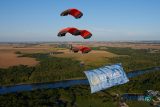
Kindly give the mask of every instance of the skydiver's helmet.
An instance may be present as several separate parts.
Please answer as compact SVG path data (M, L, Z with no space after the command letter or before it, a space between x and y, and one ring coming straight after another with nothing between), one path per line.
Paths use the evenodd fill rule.
M91 48L87 47L80 47L80 50L83 54L88 53L91 51Z

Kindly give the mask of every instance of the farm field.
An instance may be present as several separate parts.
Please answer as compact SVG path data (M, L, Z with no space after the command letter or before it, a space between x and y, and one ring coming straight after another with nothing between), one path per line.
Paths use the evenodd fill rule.
M34 66L38 64L38 60L37 62L34 58L21 57L17 57L19 56L13 51L0 51L0 68L7 68L13 66L23 65Z
M96 66L103 65L106 61L107 63L107 58L116 57L117 55L110 52L104 51L94 50L87 54L75 53L72 52L68 49L57 47L53 46L55 45L46 44L28 45L30 44L24 45L26 44L14 44L10 45L6 44L2 44L1 46L0 44L0 55L1 53L0 60L0 68L6 68L12 66L21 65L19 64L33 66L37 64L38 64L38 60L37 62L34 58L18 57L19 56L15 54L17 53L15 52L26 53L24 54L29 53L27 54L32 53L30 54L37 53L48 53L57 52L61 52L64 54L60 54L50 55L54 57L67 58L73 58L73 59L81 61L88 65Z
M145 43L137 42L139 43L133 42L99 42L97 43L91 43L90 42L91 46L96 47L102 46L109 47L116 47L125 48L140 49L160 49L160 45L158 42L157 44L151 43Z
M102 65L106 63L108 58L110 58L118 56L119 55L114 54L110 52L99 50L101 51L97 50L94 50L87 54L82 54L81 52L77 53L74 53L66 49L67 50L59 50L59 52L63 52L63 54L51 55L55 57L68 58L72 58L76 60L78 60L82 62L85 62L85 64L95 66Z
M97 51L97 49L92 50L91 52L87 54L75 53L71 52L69 49L65 49L68 47L61 47L61 44L63 45L70 44L70 41L68 44L66 41L66 44L62 43L45 43L29 44L24 44L26 43L20 44L0 44L0 68L5 68L13 66L22 65L34 66L38 64L38 60L37 62L35 58L22 57L18 57L19 55L15 53L18 52L19 52L23 54L43 53L47 53L48 54L58 52L62 53L60 54L51 54L50 56L62 58L69 58L83 62L87 65L92 66L101 66L108 63L109 62L108 59L116 57L124 56L125 55L120 55L111 51L107 50L107 47L120 48L124 48L141 49L150 49L150 52L153 53L159 50L160 49L160 45L158 44L135 43L117 42L101 42L97 43L93 42L85 43L74 42L73 45L84 45L88 44L88 46L90 46L94 48L99 47L100 47Z
M37 62L35 58L23 57L18 57L21 55L16 53L48 53L53 50L54 50L54 46L51 46L47 44L41 44L43 45L39 44L34 45L28 44L0 44L0 68L7 68L13 66L23 65L34 66L38 64L38 60Z

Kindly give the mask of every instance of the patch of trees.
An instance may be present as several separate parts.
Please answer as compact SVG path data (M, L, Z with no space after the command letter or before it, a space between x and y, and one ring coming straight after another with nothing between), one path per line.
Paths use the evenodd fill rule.
M160 66L160 52L154 53L150 53L150 49L137 49L125 48L121 48L107 47L107 48L106 52L107 51L120 55L125 55L127 56L122 56L111 58L109 59L109 63L122 63L123 66L126 72L131 71L136 70L149 68L157 66Z
M135 78L130 79L130 81L126 84L111 88L110 91L117 91L117 90L122 93L143 93L147 90L151 90L160 91L160 77L159 79L160 75L160 71L157 71L150 73L135 77Z
M15 54L23 54L19 51L16 51Z
M37 66L33 67L25 66L26 65L14 66L7 69L0 69L0 85L8 85L22 83L28 83L45 82L51 82L57 80L61 80L73 78L80 77L84 77L84 72L83 74L84 68L85 67L80 66L80 62L67 58L61 58L51 57L47 54L27 54L19 56L22 57L31 57L35 58L40 62Z
M143 75L136 78L131 79L127 84L116 86L113 87L97 93L93 94L90 93L90 87L85 85L78 85L73 87L62 89L51 89L37 90L29 92L24 92L16 93L1 95L0 98L0 106L5 107L9 107L14 105L16 107L33 107L31 106L38 107L74 107L72 106L79 107L117 107L118 98L116 101L116 97L114 93L122 94L123 93L142 93L145 91L150 89L155 90L160 90L159 84L160 78L157 78L160 76L160 72L151 72L153 73ZM140 103L136 105L139 106L142 104ZM149 105L149 104L150 103L146 104Z
M29 67L25 65L19 65L21 66L16 66L10 67L7 69L0 69L0 85L4 85L9 84L7 85L12 84L23 83L28 81L30 76L31 76L32 72L34 72L35 68L36 67Z
M15 93L11 94L1 95L0 98L0 106L3 107L12 107L10 106L19 107L116 107L113 102L110 96L106 93L100 92L96 94L90 94L90 91L89 86L77 86L73 87L64 89L54 89L39 90L28 92Z

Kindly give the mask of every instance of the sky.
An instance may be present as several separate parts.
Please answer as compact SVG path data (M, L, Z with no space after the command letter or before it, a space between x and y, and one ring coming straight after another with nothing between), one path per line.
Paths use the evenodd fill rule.
M141 40L160 40L160 0L0 0L0 42L14 42L45 41L125 41L130 40L128 41ZM76 27L80 29L84 29L89 30L93 35L91 39L85 40L79 36L73 36L68 34L64 37L57 37L57 33L62 29L68 27ZM70 8L76 8L82 11L84 15L81 19L74 19L73 17L69 16L64 17L60 16L60 12Z

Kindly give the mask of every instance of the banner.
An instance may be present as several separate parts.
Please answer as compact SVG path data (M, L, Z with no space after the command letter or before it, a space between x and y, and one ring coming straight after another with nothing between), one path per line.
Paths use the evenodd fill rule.
M106 66L96 69L88 71L85 71L85 73L89 81L91 89L91 93L94 93L99 91L102 90L106 89L110 87L126 83L129 81L126 75L126 74L123 69L121 65L122 64L113 64L115 65Z

